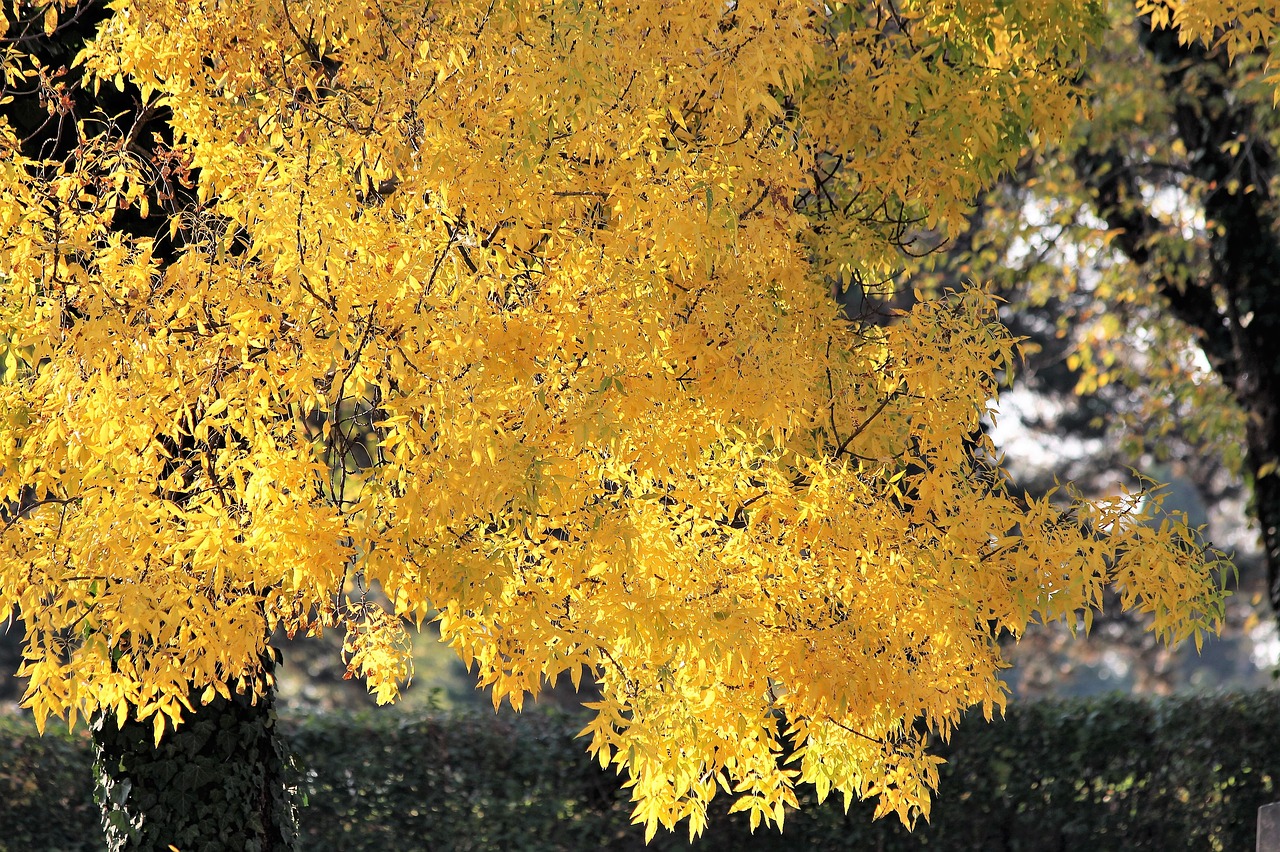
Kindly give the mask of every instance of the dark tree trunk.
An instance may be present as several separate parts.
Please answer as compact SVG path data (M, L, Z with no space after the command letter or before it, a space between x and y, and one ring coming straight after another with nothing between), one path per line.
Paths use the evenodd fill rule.
M1255 487L1255 499L1269 571L1268 576L1270 601L1276 612L1280 615L1280 472L1274 472L1269 476L1258 481Z
M248 692L202 705L193 697L194 713L188 713L182 725L155 745L151 721L128 720L123 727L117 726L114 714L101 714L93 723L99 798L108 852L278 852L296 849L296 809L288 778L289 762L277 733L273 687L255 699ZM273 664L267 660L265 674L270 676Z

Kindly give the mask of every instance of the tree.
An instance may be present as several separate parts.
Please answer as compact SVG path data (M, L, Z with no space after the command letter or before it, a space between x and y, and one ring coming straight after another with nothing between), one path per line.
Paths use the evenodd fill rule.
M1090 66L1092 112L1060 144L1031 153L1021 165L1018 181L1002 185L987 197L968 243L973 249L953 257L969 274L1004 277L1016 311L1057 304L1061 355L1076 374L1076 390L1091 396L1106 395L1109 383L1127 397L1114 424L1132 448L1164 453L1172 433L1231 471L1245 473L1261 534L1271 607L1280 614L1280 384L1280 297L1272 283L1280 264L1280 232L1276 230L1277 124L1268 54L1261 40L1239 39L1269 27L1265 13L1227 8L1240 25L1217 35L1208 23L1218 11L1212 4L1143 4L1148 15L1133 24L1113 27ZM1177 34L1161 27L1172 17L1182 28Z
M0 497L6 504L0 563L0 614L23 620L28 703L38 718L91 716L101 753L107 830L113 848L285 848L290 833L271 728L272 632L345 628L345 661L386 702L409 674L402 622L438 609L441 631L496 697L517 707L545 681L594 673L601 695L585 733L601 763L629 773L639 823L703 830L706 802L722 787L757 821L781 823L797 782L879 801L879 814L926 815L937 761L925 748L930 731L945 737L967 708L1003 706L997 633L1090 610L1109 582L1168 639L1202 635L1222 612L1207 554L1184 527L1138 524L1140 494L1065 509L1009 491L978 428L1013 360L1014 346L981 288L923 300L889 326L841 319L828 291L886 277L917 227L956 231L974 195L1015 162L1033 132L1053 139L1076 113L1078 65L1105 23L1094 3L816 4L794 0L629 7L559 2L222 4L215 0L18 4L6 12L0 175L0 334L7 343L0 397ZM217 798L221 821L198 807Z

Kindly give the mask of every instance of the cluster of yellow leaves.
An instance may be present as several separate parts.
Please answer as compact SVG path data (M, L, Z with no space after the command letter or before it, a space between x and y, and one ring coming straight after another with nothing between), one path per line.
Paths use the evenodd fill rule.
M1266 71L1264 78L1270 91L1273 106L1280 105L1280 2L1273 0L1138 0L1137 6L1141 14L1149 15L1154 27L1171 27L1177 30L1181 43L1188 44L1198 41L1211 48L1224 48L1231 62L1257 51L1266 55Z
M1136 0L1139 14L1149 15L1153 26L1157 28L1173 27L1184 44L1198 40L1211 47L1224 46L1231 60L1259 48L1267 49L1273 63L1280 55L1280 3L1273 0L1154 0ZM1278 79L1273 73L1270 79L1274 82Z
M997 633L1099 604L1103 585L1116 580L1170 639L1213 627L1221 602L1188 533L1133 524L1134 505L1063 510L1009 495L979 431L1014 347L981 291L924 302L886 330L844 322L826 295L832 275L881 276L894 266L906 223L948 228L1034 133L1058 133L1075 108L1071 80L1099 21L1090 2L815 3L805 0L627 4L508 0L440 4L119 0L81 64L95 86L132 84L172 117L173 157L194 175L200 204L168 214L177 256L112 228L118 209L146 210L150 165L129 153L129 128L81 122L82 145L63 161L27 160L7 127L0 128L0 328L15 361L0 389L0 499L31 506L0 535L0 618L16 613L27 626L28 703L39 717L105 711L156 718L157 735L199 696L252 687L269 632L348 625L347 660L385 700L408 671L400 620L439 611L442 632L496 696L517 706L545 680L594 672L603 693L586 733L599 760L627 771L647 831L685 819L696 834L719 787L753 818L781 823L797 782L864 797L909 822L927 812L938 760L925 752L925 731L948 732L968 706L1002 707ZM394 604L389 615L350 595L376 582Z

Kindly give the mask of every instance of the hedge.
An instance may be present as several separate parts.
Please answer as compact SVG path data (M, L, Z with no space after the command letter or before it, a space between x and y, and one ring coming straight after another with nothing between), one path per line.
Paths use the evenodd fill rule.
M1150 701L1126 698L1013 705L1002 721L967 720L942 752L948 757L931 820L909 835L893 818L873 822L867 803L855 803L846 815L837 799L818 807L811 799L787 817L784 835L763 828L751 836L742 815L726 815L728 801L718 800L708 833L691 846L700 852L739 850L1033 850L1236 850L1253 848L1257 807L1280 798L1274 787L1280 772L1280 694L1270 692ZM303 851L520 850L530 852L643 849L642 832L629 824L629 807L618 777L586 759L583 741L573 738L582 721L554 715L407 714L386 712L362 715L286 716L282 722L298 764ZM25 720L0 717L0 852L101 852L87 735L51 732L38 738ZM686 835L659 833L649 850L690 849Z

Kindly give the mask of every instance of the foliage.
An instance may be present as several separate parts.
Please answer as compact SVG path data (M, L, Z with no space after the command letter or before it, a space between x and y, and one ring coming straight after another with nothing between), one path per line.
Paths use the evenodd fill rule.
M7 343L0 395L0 619L16 614L26 625L27 703L38 717L104 713L149 725L156 741L195 706L256 689L269 633L345 628L345 661L384 702L410 673L404 623L438 609L442 633L496 696L518 706L544 682L594 672L602 693L584 733L600 762L624 770L647 834L685 818L695 835L718 788L756 823L782 820L800 781L914 822L938 776L925 734L948 735L967 707L1002 708L998 634L1094 607L1109 582L1169 640L1201 635L1222 613L1205 555L1185 528L1136 524L1138 495L1065 509L1010 493L979 430L1015 348L981 289L924 300L887 329L838 318L829 289L888 275L917 227L955 230L974 195L1014 162L1030 139L1057 137L1077 108L1079 67L1105 19L1087 0L864 4L768 0L722 4L525 2L224 4L215 0L119 0L65 72L48 58L85 8L62 0L6 10L0 145L0 335Z
M1106 428L1133 450L1164 461L1179 443L1204 453L1247 481L1263 542L1272 608L1280 612L1280 446L1280 302L1273 283L1280 266L1277 148L1280 144L1271 53L1280 42L1266 36L1271 5L1141 3L1151 19L1110 29L1088 67L1091 111L1059 143L1028 152L1015 176L983 198L962 251L947 260L951 272L1001 279L1018 312L1055 311L1066 364L1075 373L1079 393L1116 400L1118 416ZM1132 9L1112 3L1112 18L1127 22ZM1185 28L1175 34L1155 27L1171 18Z
M1137 6L1141 14L1149 16L1154 28L1176 27L1181 43L1185 45L1200 42L1208 46L1223 49L1230 60L1263 48L1271 60L1280 57L1280 44L1275 39L1276 21L1280 8L1271 0L1243 3L1231 0L1138 0ZM1273 75L1269 80L1273 84L1276 79Z
M94 802L93 755L86 731L49 731L40 737L28 718L0 713L0 828L0 851L11 852L22 850L40 850L44 852L100 852L102 847L98 805Z
M1254 111L1262 126L1273 125L1269 88L1261 83L1262 68L1250 56L1228 70L1207 55L1163 57L1192 64L1191 73L1176 81L1165 77L1168 69L1152 47L1153 34L1140 26L1114 26L1091 62L1092 114L1077 123L1061 145L1028 152L1017 173L984 197L962 251L944 259L965 274L996 282L997 291L1013 300L1011 312L1050 313L1056 335L1071 345L1053 356L1065 359L1080 395L1106 395L1111 387L1130 403L1115 401L1106 408L1113 436L1127 442L1132 453L1168 451L1175 428L1237 472L1243 461L1244 416L1205 355L1197 350L1196 327L1168 303L1172 291L1220 286L1206 263L1214 234L1204 218L1203 200L1215 189L1196 174L1197 146L1180 131L1174 115L1194 101L1209 109L1210 87L1229 83L1243 109ZM1099 198L1094 174L1130 182L1120 195L1126 208L1158 215L1158 226L1143 234L1104 218L1106 201ZM1112 6L1118 18L1128 10Z
M895 822L871 822L869 802L846 811L837 800L819 806L812 790L802 793L800 811L788 813L784 835L750 833L750 820L713 806L709 834L690 844L677 835L657 837L648 846L662 850L921 849L985 852L1048 852L1089 848L1146 850L1247 848L1253 842L1256 808L1276 798L1274 716L1280 695L1266 693L1147 701L1116 697L1088 701L1011 704L1002 721L967 720L944 750L949 763L940 768L940 795L929 820L909 832ZM302 812L303 835L311 846L351 849L422 848L551 850L644 849L640 830L627 828L624 803L611 782L580 758L569 720L535 713L497 721L475 716L403 719L374 714L358 717L359 734L338 735L346 723L329 717L304 719L291 737L306 775L303 784L310 806Z
M942 793L929 820L910 834L897 822L870 822L871 803L856 803L848 814L834 798L818 806L811 791L801 792L801 810L788 814L786 834L750 833L746 814L727 815L727 803L713 802L710 833L691 845L678 835L659 835L648 848L715 850L947 849L956 852L1047 852L1085 848L1148 850L1251 848L1257 807L1276 799L1275 754L1280 747L1274 724L1280 695L1263 693L1150 701L1118 697L1085 701L1012 704L1002 721L967 720L945 750L949 763L940 769ZM574 719L534 711L516 716L408 714L382 711L355 716L331 715L281 719L287 743L298 756L306 805L299 811L304 848L349 850L505 849L526 852L645 849L642 829L629 825L628 809L612 775L582 754ZM0 766L35 767L22 783L40 790L0 799L0 850L98 852L101 843L87 778L91 752L88 742L58 734L37 739L31 726L4 719Z

